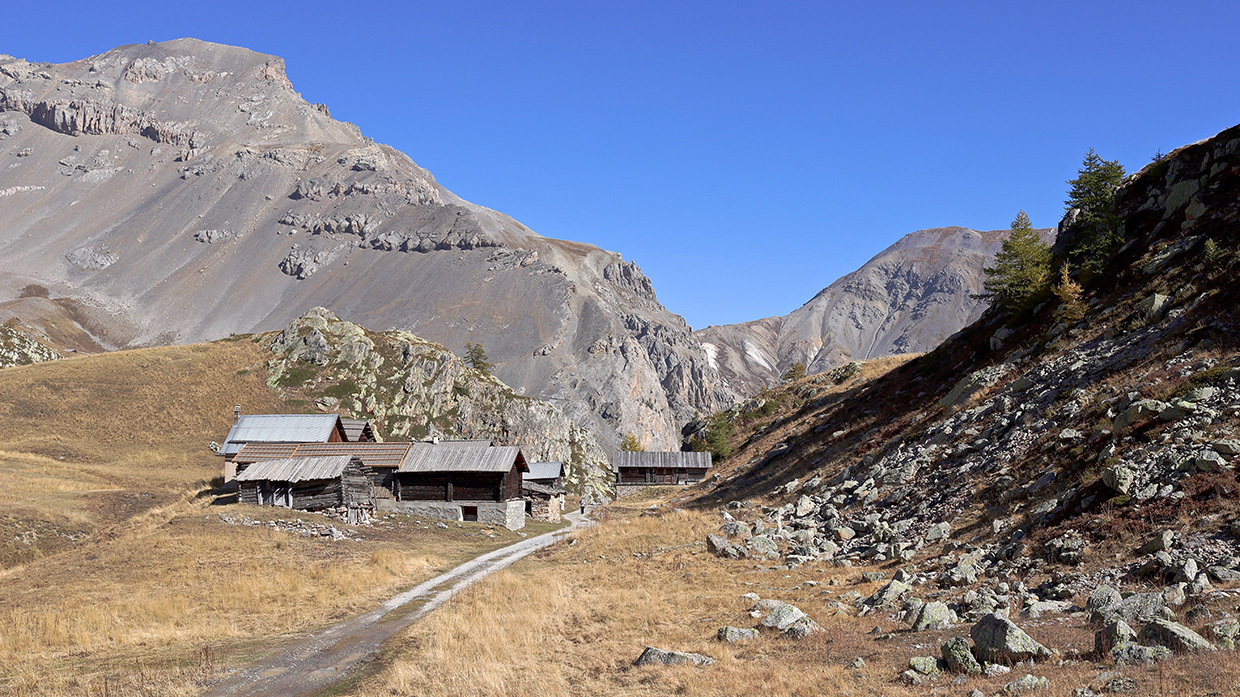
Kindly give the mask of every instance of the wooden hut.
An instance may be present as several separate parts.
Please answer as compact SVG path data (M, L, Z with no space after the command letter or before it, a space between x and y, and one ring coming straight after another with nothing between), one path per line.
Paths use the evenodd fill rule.
M522 478L529 468L519 447L513 446L494 446L488 441L446 441L434 443L412 443L404 459L393 473L393 499L379 503L381 510L393 510L418 515L464 521L474 521L500 525L516 530L524 526L525 513L522 495Z
M371 479L373 498L379 500L392 498L394 486L393 477L397 468L404 460L413 444L406 442L345 442L339 443L304 443L282 444L254 443L245 445L234 457L235 466L242 472L254 463L300 457L321 457L349 455L358 457L367 468Z
M526 504L526 514L536 520L547 522L559 522L565 504L566 492L563 483L563 467L561 462L538 462L529 464L529 472L523 476L522 489Z
M224 479L226 483L232 481L238 472L235 457L238 452L248 444L290 444L310 442L323 443L346 442L348 438L343 422L338 414L266 414L244 415L237 413L234 423L219 450L219 454L225 458Z
M648 486L665 485L689 485L702 480L712 466L712 458L710 452L683 452L679 451L661 452L636 452L620 451L613 456L613 469L616 478L617 496L635 493Z
M237 475L239 502L257 505L266 505L313 511L329 508L343 507L350 511L350 519L365 518L365 511L373 510L374 500L371 491L371 478L369 470L357 455L344 455L274 459L256 462Z

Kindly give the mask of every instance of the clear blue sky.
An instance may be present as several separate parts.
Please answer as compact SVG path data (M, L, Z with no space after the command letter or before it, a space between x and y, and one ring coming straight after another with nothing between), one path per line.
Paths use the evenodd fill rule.
M1240 122L1240 3L1234 2L786 2L406 2L301 2L9 3L0 32L0 53L53 62L76 60L121 44L191 36L283 56L296 89L369 135L404 151L460 196L512 215L543 235L589 242L636 260L651 278L662 302L697 328L787 313L906 233L935 225L1004 229L1022 207L1039 227L1057 224L1066 187L1087 147L1137 170L1158 150L1170 150Z

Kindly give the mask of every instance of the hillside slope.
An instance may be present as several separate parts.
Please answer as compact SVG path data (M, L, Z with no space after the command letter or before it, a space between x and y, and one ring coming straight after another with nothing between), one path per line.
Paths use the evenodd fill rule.
M694 334L735 390L750 396L778 383L782 374L796 363L804 363L809 373L820 373L853 360L927 351L980 316L987 304L974 296L982 291L983 271L1001 247L1007 230L981 232L959 227L920 230L906 235L865 264L829 285L801 307L785 316L701 329ZM1053 229L1039 231L1047 242L1053 239Z
M659 305L650 282L636 265L590 245L543 238L507 216L459 199L404 154L365 138L356 126L331 119L326 106L306 103L291 87L280 59L233 47L182 39L122 47L72 63L53 65L0 56L0 160L0 295L43 298L74 310L45 314L34 300L5 307L50 335L56 322L107 348L200 341L238 333L278 329L313 306L322 306L376 329L405 329L460 352L466 342L481 342L497 365L496 374L521 393L555 401L576 422L608 439L618 432L638 432L650 446L674 444L679 426L697 411L723 409L733 398L681 319Z
M939 594L962 617L976 619L997 606L1017 608L1082 596L1105 583L1157 590L1151 601L1175 614L1185 602L1216 607L1212 586L1240 581L1240 438L1240 333L1235 309L1240 303L1240 205L1240 126L1180 149L1129 178L1116 195L1123 242L1102 282L1085 296L1087 315L1077 323L1063 318L1052 299L1027 318L990 312L931 353L841 394L821 396L799 384L787 387L789 408L758 429L742 429L736 453L705 488L699 502L715 504L751 497L770 502L759 514L778 529L790 564L848 560L854 563L908 562L913 573L949 591ZM999 580L1022 583L1019 593L997 588ZM1059 237L1071 240L1070 214Z

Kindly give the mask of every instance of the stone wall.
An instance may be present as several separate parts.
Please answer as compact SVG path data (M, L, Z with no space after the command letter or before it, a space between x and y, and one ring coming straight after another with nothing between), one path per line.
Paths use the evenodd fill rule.
M522 529L525 523L524 499L517 499L505 502L483 501L401 501L378 499L376 503L377 510L445 520L463 521L462 506L477 506L478 522L506 527L512 530Z
M528 499L529 516L535 520L545 522L559 522L562 517L565 496L562 494L548 498L532 497Z

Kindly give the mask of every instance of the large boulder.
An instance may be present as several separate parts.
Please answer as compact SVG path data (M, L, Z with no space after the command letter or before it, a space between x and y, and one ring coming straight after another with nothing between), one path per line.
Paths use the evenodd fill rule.
M705 666L714 663L713 659L705 655L660 649L648 645L643 652L634 663L635 666L658 665L672 665L685 664Z
M1211 650L1215 648L1210 642L1189 628L1175 622L1163 619L1152 619L1145 626L1138 637L1138 641L1142 644L1147 645L1164 646L1174 652L1189 652L1207 650Z
M900 581L892 580L883 586L871 596L866 599L866 604L876 607L880 607L897 604L907 593L911 592L911 587L907 584Z
M952 620L952 613L946 604L938 601L932 601L921 606L912 623L913 631L935 630L947 628Z
M944 642L941 646L941 652L948 671L970 675L981 675L982 667L973 654L968 640L962 637L954 637Z
M1170 612L1163 594L1156 592L1149 592L1130 595L1126 598L1091 613L1091 619L1096 625L1108 623L1117 620L1123 620L1130 624L1142 624L1149 619L1157 617L1168 617Z
M1135 641L1137 637L1136 632L1129 627L1123 620L1115 620L1098 631L1095 636L1095 653L1099 656L1105 656L1116 646Z
M1117 665L1121 666L1142 665L1152 664L1170 657L1172 652L1164 646L1143 646L1135 642L1126 642L1113 647L1110 651L1110 655Z
M716 534L709 534L706 541L707 549L716 556L731 559L738 559L748 556L745 549L729 542L727 538Z
M970 633L975 645L975 655L983 662L1007 664L1028 660L1036 660L1048 658L1053 655L1049 649L1036 641L1011 621L992 613L984 617L970 629Z

